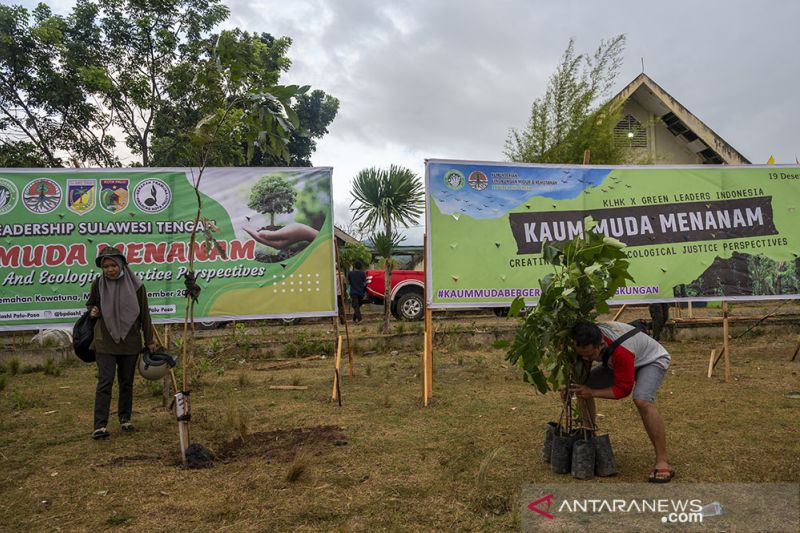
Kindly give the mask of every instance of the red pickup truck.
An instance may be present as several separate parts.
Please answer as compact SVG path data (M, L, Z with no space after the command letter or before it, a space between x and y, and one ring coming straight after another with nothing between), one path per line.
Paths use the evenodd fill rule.
M396 318L408 320L419 320L423 319L425 297L424 296L424 272L411 270L392 270L391 275L391 312ZM383 305L384 300L384 286L385 272L381 270L368 270L366 274L367 282L367 297L366 302Z

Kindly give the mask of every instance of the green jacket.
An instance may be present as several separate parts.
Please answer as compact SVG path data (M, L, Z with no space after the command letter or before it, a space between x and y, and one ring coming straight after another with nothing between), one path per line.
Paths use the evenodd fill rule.
M143 350L142 335L143 333L145 345L154 343L153 330L147 299L145 286L143 284L137 291L137 296L140 312L139 316L121 343L114 342L102 318L102 306L100 300L98 277L92 283L89 299L85 302L88 309L95 305L101 309L101 318L95 323L93 347L97 353L116 355L137 355Z

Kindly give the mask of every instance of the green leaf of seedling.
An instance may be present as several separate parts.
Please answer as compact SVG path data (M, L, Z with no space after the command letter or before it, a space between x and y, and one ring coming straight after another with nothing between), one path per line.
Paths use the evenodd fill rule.
M559 249L548 242L545 242L542 247L542 256L545 262L557 266L561 264L561 252Z
M524 307L525 306L523 297L519 296L512 301L510 308L508 312L508 317L517 317Z

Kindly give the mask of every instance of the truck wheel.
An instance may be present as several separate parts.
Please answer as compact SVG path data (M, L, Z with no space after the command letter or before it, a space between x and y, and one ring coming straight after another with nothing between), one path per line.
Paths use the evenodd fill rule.
M205 330L212 330L222 328L224 328L228 321L198 321L194 323L198 329Z
M412 321L421 320L423 316L424 306L422 295L416 292L407 292L400 296L397 301L397 307L398 313L401 319Z

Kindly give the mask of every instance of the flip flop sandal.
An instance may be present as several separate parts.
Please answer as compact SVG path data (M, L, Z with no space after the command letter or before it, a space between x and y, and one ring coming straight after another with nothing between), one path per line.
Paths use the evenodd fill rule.
M669 483L675 475L675 471L671 469L654 469L651 473L649 477L649 483L657 483L661 484L665 483Z

